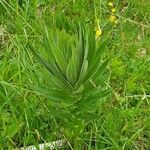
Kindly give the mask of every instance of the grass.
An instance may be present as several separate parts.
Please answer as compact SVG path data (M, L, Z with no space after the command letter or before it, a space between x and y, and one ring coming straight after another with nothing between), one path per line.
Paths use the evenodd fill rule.
M150 14L149 9L150 3L145 0L135 0L113 1L116 12L112 14L110 5L108 5L109 1L87 0L81 0L71 1L63 0L59 1L53 0L42 0L29 2L24 0L17 2L16 0L10 1L0 0L0 22L0 97L0 149L13 149L25 146L36 145L61 139L67 139L68 143L64 149L76 149L103 150L107 149L114 150L146 150L150 149L150 93L150 61L149 57L150 51L149 47L150 29ZM105 89L111 89L111 92L92 107L94 96L89 99L90 103L85 102L68 108L68 104L60 102L59 104L50 100L61 98L71 100L65 91L58 93L54 96L54 92L50 92L52 86L57 86L51 83L54 77L58 77L57 72L53 77L44 68L36 58L34 54L38 52L44 58L49 61L48 57L57 50L56 46L65 50L67 46L73 49L79 41L78 37L77 28L79 22L84 25L86 32L83 37L86 37L92 28L102 30L102 35L95 40L98 47L105 41L107 41L104 49L104 53L97 63L102 63L109 57L109 62L103 73L99 69L95 78L91 78L90 83L84 85L85 89L79 88L75 89L74 86L78 77L75 77L76 71L72 70L74 63L70 63L70 67L66 76L74 91L80 94L85 90L85 95L89 94L88 88L99 87ZM46 39L47 33L58 33L59 42L54 45ZM63 74L66 70L66 65L63 66L62 58L55 56L57 63L61 66ZM110 22L108 17L113 14L117 19L117 24ZM56 50L51 52L47 55L47 49L50 50L49 46ZM94 62L94 58L87 61ZM57 82L61 85L62 79ZM76 111L79 106L81 111ZM56 36L52 34L52 39ZM92 41L87 44L92 45ZM71 112L74 116L69 116ZM68 45L63 43L69 42ZM93 95L98 97L98 94Z

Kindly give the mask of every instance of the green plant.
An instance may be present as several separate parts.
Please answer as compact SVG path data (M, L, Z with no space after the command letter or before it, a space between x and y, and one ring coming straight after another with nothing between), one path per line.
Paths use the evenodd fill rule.
M43 77L45 80L43 87L33 87L40 95L47 97L50 101L50 112L52 116L55 116L57 122L62 128L63 133L70 139L76 138L81 135L86 128L86 126L92 119L96 119L99 114L95 112L99 107L102 100L104 98L110 93L110 89L108 89L105 83L107 77L108 71L106 67L109 59L103 60L102 54L106 51L107 40L103 41L104 42L99 41L100 45L96 44L95 32L92 28L89 32L83 26L79 24L77 31L74 35L68 35L65 31L49 30L45 27L44 30L43 35L40 42L34 41L30 47L30 49L36 57L40 64L44 66L42 73Z
M117 150L136 149L150 149L150 105L149 101L150 85L150 79L149 75L150 71L149 63L150 45L149 39L150 35L150 28L149 24L150 16L149 2L145 0L139 1L135 0L113 1L113 6L116 10L115 15L118 21L116 25L112 25L109 21L109 16L113 13L109 4L112 1L86 0L35 0L31 1L21 0L0 0L0 85L0 149L14 149L44 143L66 138L69 140L76 139L70 144L78 146L77 144L82 142L90 149L98 150L103 149ZM51 48L57 46L61 52L65 51L65 57L68 57L66 65L63 69L66 77L66 69L72 54L71 50L76 49L79 42L79 33L75 31L76 23L81 21L85 22L87 27L83 33L86 45L88 43L87 39L91 33L95 35L94 31L89 31L95 24L95 30L100 29L102 32L101 39L96 39L96 47L103 43L106 36L110 38L106 41L108 49L101 60L105 60L108 55L111 59L108 66L110 71L109 78L109 85L113 91L110 97L101 99L93 110L79 110L78 108L81 97L85 96L85 102L90 90L95 90L99 86L102 90L106 89L107 74L108 70L105 68L103 72L99 71L99 79L90 78L78 86L71 85L72 88L67 88L63 83L58 80L58 76L50 74L47 69L35 61L34 56L30 53L30 49L26 49L26 45L32 45L35 51L49 64L48 52L52 54L52 58L54 57L49 48L47 48L50 44ZM53 76L59 85L51 83L54 79ZM48 29L43 30L43 21ZM57 87L58 92L52 89ZM59 42L54 41L54 36ZM71 53L66 53L67 48ZM89 61L88 66L87 72L89 72ZM74 149L84 149L79 147ZM27 56L24 50L27 50ZM52 96L53 90L55 91Z

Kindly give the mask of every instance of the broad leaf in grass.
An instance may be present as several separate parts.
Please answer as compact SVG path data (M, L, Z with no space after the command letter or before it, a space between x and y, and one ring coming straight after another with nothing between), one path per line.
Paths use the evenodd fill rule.
M102 56L105 50L106 50L107 42L106 40L105 42L101 44L99 48L96 50L95 55L90 65L89 64L88 74L86 78L86 80L92 76L101 64L101 62Z
M100 103L101 99L109 95L110 94L110 90L106 90L102 91L98 91L92 94L87 97L83 97L79 102L78 104L77 102L78 107L77 107L79 111L83 112L82 111L88 112L93 111L95 111L96 110Z
M79 61L77 55L78 55L75 48L74 50L73 48L72 53L72 57L70 59L69 63L67 67L66 74L66 76L69 82L74 86L76 82L78 77L79 72L78 68L79 70Z
M52 65L51 65L41 56L40 55L37 51L35 51L37 50L32 47L30 47L30 51L31 49L34 55L35 55L37 59L49 72L52 76L52 80L53 78L57 78L55 79L63 85L63 87L61 88L72 89L72 86L67 80L64 76L65 75L61 74L61 72L58 67L56 63L55 63Z
M55 58L55 60L59 68L62 72L63 75L65 75L67 63L67 61L64 56L61 50L57 47L53 49L53 51L54 49L53 54Z
M98 65L100 66L97 66L97 68L93 73L91 77L91 78L95 79L102 75L103 72L105 71L109 61L109 59L106 60L102 63Z
M83 61L82 67L80 73L79 79L77 83L76 84L75 89L78 89L83 82L86 77L88 68L88 60L84 60L84 63Z
M42 64L45 69L43 72L44 84L34 89L40 95L44 96L50 101L51 105L55 111L54 115L58 120L58 122L66 128L65 124L67 119L67 122L73 123L74 127L77 123L82 129L85 125L84 123L82 127L79 125L82 121L87 123L88 116L92 117L92 113L94 118L95 114L95 110L99 107L101 103L110 92L110 90L105 87L105 83L107 80L104 73L108 72L107 65L110 59L103 59L103 54L106 50L107 44L107 40L101 43L99 47L97 46L97 42L95 38L95 33L93 28L90 31L80 24L78 30L75 34L71 35L65 32L59 31L58 30L50 31L44 29L43 41L40 40L42 46L36 46L36 43L30 47L40 64ZM63 114L61 119L58 115L60 113ZM66 131L70 131L70 129L63 129ZM80 123L76 122L77 118ZM46 74L44 72L47 70ZM72 129L71 130L76 131Z
M36 92L37 94L43 96L47 98L50 98L48 99L54 103L57 103L58 105L62 103L62 104L66 105L65 104L69 106L70 105L71 105L75 103L76 102L73 100L78 98L74 95L73 95L67 91L60 89L62 90L54 89L49 89L51 88L44 89L44 87L42 88L37 87L33 87L33 88Z
M95 59L96 47L96 42L95 33L94 29L91 29L90 33L89 31L90 36L88 36L88 43L87 44L89 45L89 49L88 60L91 65L93 64L93 60Z

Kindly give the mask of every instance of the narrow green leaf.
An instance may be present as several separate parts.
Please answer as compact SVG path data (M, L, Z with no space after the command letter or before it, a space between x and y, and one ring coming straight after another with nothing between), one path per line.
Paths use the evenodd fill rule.
M70 90L72 89L72 86L67 80L64 76L65 75L62 75L59 69L56 64L51 65L47 63L47 61L38 54L34 49L35 48L30 47L30 51L31 49L34 55L35 55L37 59L49 72L50 73L56 77L58 81L59 82L63 85L65 86L61 88L65 88L64 87Z
M91 96L86 97L86 96L82 99L80 101L77 105L78 105L78 109L81 111L95 111L93 110L97 109L97 107L101 99L109 95L110 93L110 88L109 90L99 91L95 93L90 95Z
M67 63L67 61L64 56L62 52L59 48L55 46L55 48L53 48L53 54L56 62L63 74L64 75L65 75Z
M77 80L77 72L76 67L77 67L76 63L76 59L74 55L72 55L72 56L67 67L66 74L68 80L72 85L76 85L75 84Z
M76 90L80 85L81 84L82 84L87 74L88 68L88 60L85 60L83 63L80 74L79 79L76 85Z
M106 61L104 62L97 67L94 71L91 77L91 78L95 79L103 73L106 68L109 61L109 59L106 59L108 60L104 60Z
M94 66L98 66L96 65L99 64L100 61L104 52L106 49L106 48L108 41L107 40L103 42L97 49L94 57L92 62L91 63L89 72L90 71L94 70L92 69L96 67Z
M60 105L62 103L66 104L71 105L74 103L75 103L75 98L72 94L65 90L61 89L62 90L54 89L50 89L49 87L45 88L44 87L42 88L37 87L33 87L33 90L38 94L43 96L47 98L49 98L49 100L55 103L59 103L57 104Z
M92 64L92 62L94 59L96 51L96 44L95 33L94 29L91 29L88 35L88 38L89 50L88 58L89 64Z

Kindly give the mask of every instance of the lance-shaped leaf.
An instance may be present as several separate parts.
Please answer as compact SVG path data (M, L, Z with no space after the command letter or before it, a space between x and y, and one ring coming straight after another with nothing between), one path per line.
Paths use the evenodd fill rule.
M101 91L101 90L92 94L87 97L86 96L81 99L77 104L77 109L80 111L88 111L86 112L90 111L94 111L99 105L97 104L99 104L101 99L109 95L110 93L110 89L108 90Z

